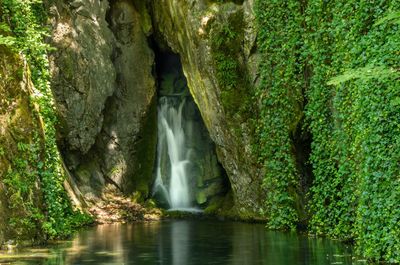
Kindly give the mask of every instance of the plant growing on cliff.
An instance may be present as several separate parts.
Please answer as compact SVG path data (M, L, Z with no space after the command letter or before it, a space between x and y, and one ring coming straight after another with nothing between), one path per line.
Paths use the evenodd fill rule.
M371 259L398 262L400 258L400 242L398 237L400 212L393 202L400 197L398 181L400 156L398 151L400 142L398 125L400 109L395 103L400 91L397 68L400 58L399 49L398 26L390 18L400 7L397 1L375 4L365 1L349 1L345 4L337 3L326 4L314 3L309 5L308 12L314 16L315 20L309 20L309 53L314 70L308 95L309 101L307 112L310 122L310 128L313 133L313 152L311 157L316 180L312 189L312 209L311 229L317 233L323 233L345 240L356 240L357 252ZM317 22L317 17L325 17L321 24L321 19Z
M27 189L32 189L35 181L32 177L33 172L35 177L39 177L46 207L45 216L36 215L38 220L42 222L42 228L48 237L52 238L68 236L75 227L90 221L89 217L73 210L63 186L65 178L56 142L56 128L57 120L53 97L49 83L50 78L47 52L51 47L43 41L48 32L44 27L47 17L41 0L2 0L1 5L2 32L10 30L12 41L5 43L3 36L3 44L7 44L24 55L31 71L31 78L34 84L34 93L31 98L32 102L38 106L38 114L42 122L44 136L35 135L35 150L44 150L40 157L36 152L29 152L30 156L19 159L22 166L14 165L14 169L10 172L6 182L13 183L12 188L14 196L26 193ZM19 178L18 176L23 176L29 172L27 165L35 170L30 173L29 181L23 185L16 185Z
M256 14L259 27L259 47L263 58L260 66L261 80L257 96L261 104L259 127L260 143L258 149L261 161L265 161L267 173L265 183L267 190L267 212L272 228L285 228L296 223L293 201L296 197L289 197L297 182L291 147L290 132L295 121L296 105L301 105L301 91L305 91L307 103L305 110L308 130L312 133L311 160L315 179L311 187L309 208L311 217L310 230L317 234L325 234L338 239L355 242L357 252L371 260L382 260L395 263L400 261L400 209L397 203L400 199L399 167L400 159L400 95L399 68L400 56L399 19L400 1L361 1L357 0L341 1L260 1L256 2Z
M291 135L297 127L298 118L301 114L303 81L301 60L299 62L301 47L301 38L302 30L300 26L302 21L300 1L288 1L284 3L277 1L261 1L256 1L256 16L259 30L258 43L262 57L260 67L260 81L255 98L260 104L260 116L257 122L258 143L256 147L260 162L264 164L266 172L263 185L267 191L265 203L266 209L264 213L269 220L268 227L275 229L295 229L298 219L298 214L296 210L296 194L299 184L299 175L297 171Z
M7 194L9 197L8 205L12 210L12 215L8 214L10 227L15 233L17 237L33 236L38 237L37 232L40 231L40 223L44 217L40 209L34 206L40 204L40 198L35 196L39 193L35 187L37 180L37 168L34 166L39 162L40 148L36 143L30 143L18 142L16 151L19 155L15 160L11 161L11 166L4 177L3 182L7 189Z
M243 26L243 12L238 12L225 17L221 17L213 22L211 33L211 51L213 60L215 64L216 74L218 84L221 90L221 101L227 114L232 115L238 112L242 114L246 112L249 107L249 101L251 93L250 87L245 68L240 62L240 58L242 57L241 43L244 37ZM230 9L229 5L223 8Z

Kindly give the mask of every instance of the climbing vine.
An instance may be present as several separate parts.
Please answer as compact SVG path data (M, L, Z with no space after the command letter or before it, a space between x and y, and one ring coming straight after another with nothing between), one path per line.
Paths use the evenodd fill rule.
M33 189L36 181L34 177L39 177L46 207L44 216L38 214L36 219L40 221L43 230L49 238L64 237L69 235L75 227L91 221L89 217L73 210L63 186L64 174L56 142L56 130L57 120L53 97L49 83L50 78L47 52L51 47L43 41L47 33L45 26L47 18L43 3L39 0L1 0L1 27L3 32L9 32L8 36L1 36L0 44L6 45L23 54L29 66L32 81L34 85L34 92L31 98L32 103L39 106L37 114L42 122L44 136L36 135L31 148L37 151L28 152L29 156L16 160L22 165L14 167L13 171L9 172L6 182L10 183L11 190L14 194L24 194L29 189ZM15 181L26 174L31 170L29 181L25 183ZM45 150L39 157L38 150ZM35 169L28 170L28 166Z
M298 214L296 210L296 190L298 189L299 179L293 152L293 145L291 135L296 129L298 121L301 116L302 92L304 85L303 71L300 59L302 28L301 5L300 1L256 1L256 15L259 28L258 43L262 57L260 67L260 84L257 88L256 99L260 104L260 117L257 121L257 134L259 138L256 147L259 158L264 163L266 172L263 184L267 192L265 203L265 213L269 219L268 227L275 229L294 229L298 219Z
M317 233L323 233L345 240L355 239L358 253L371 259L398 262L400 257L399 224L400 213L394 202L400 198L399 180L399 134L400 108L395 102L399 97L400 89L398 67L400 61L398 32L399 28L392 15L400 6L397 1L348 1L344 3L338 1L330 4L310 3L308 9L309 15L325 18L324 24L309 21L310 59L314 69L308 96L307 116L310 120L310 128L313 134L312 160L316 180L312 188L311 219L310 228ZM317 34L326 34L322 39Z
M294 192L298 177L294 161L290 134L296 121L298 106L302 107L301 92L306 96L304 113L306 117L306 128L312 135L310 164L312 164L314 178L310 193L309 211L310 217L309 229L313 232L348 241L355 241L357 252L371 260L382 260L395 263L400 261L400 210L398 206L400 199L400 81L400 42L399 33L400 3L396 1L367 1L361 0L339 1L259 1L255 6L259 35L258 44L262 59L259 67L261 79L257 97L260 101L261 115L258 122L259 145L256 149L266 169L265 186L268 192L266 196L266 213L270 220L268 225L272 228L291 228L297 223Z
M17 148L18 156L12 161L11 166L4 177L3 182L7 188L7 194L9 197L8 204L12 211L8 215L9 220L8 224L15 234L17 238L27 238L29 237L37 239L41 237L38 232L40 231L40 223L44 216L41 210L36 206L40 204L40 197L36 196L40 194L35 187L38 172L34 165L36 165L40 160L40 153L41 153L39 145L32 143L17 142ZM38 136L34 135L35 139Z

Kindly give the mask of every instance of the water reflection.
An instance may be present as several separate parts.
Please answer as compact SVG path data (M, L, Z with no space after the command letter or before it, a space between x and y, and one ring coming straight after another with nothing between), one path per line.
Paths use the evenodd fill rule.
M189 225L187 222L175 222L171 224L171 233L169 238L172 244L172 265L184 265L188 264L189 246L190 242Z
M49 265L62 264L131 264L194 265L215 264L248 265L260 264L265 265L279 265L296 264L303 265L346 264L358 264L351 257L349 249L342 245L325 239L312 239L293 233L267 232L263 225L226 222L174 221L148 223L103 225L80 232L72 241L53 246L46 250L33 249L5 255L4 251L0 256L0 264L45 264Z

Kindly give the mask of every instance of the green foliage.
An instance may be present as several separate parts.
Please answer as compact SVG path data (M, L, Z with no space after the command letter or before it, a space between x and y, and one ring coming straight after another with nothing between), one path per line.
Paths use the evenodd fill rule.
M312 232L348 241L355 241L357 252L371 260L382 260L395 263L400 261L400 209L398 205L400 198L400 92L399 71L400 55L399 20L400 1L368 1L364 0L334 1L260 1L256 2L256 15L259 29L258 43L262 57L260 68L261 80L257 95L261 105L258 132L260 139L257 151L266 168L265 185L268 191L266 202L266 214L270 218L269 226L273 228L292 228L297 220L292 193L298 182L295 168L290 134L296 121L295 114L302 103L301 93L305 91L307 103L305 110L307 128L312 134L312 145L311 162L315 179L311 188L309 210L311 215L310 228Z
M243 0L209 0L212 2L219 3L217 4L222 4L226 3L231 2L238 4L243 4Z
M384 17L380 19L376 22L375 22L374 26L378 26L387 23L395 23L399 24L400 22L400 12L390 12Z
M338 85L347 81L354 79L360 79L364 81L367 81L371 79L385 79L391 77L400 77L400 72L397 70L383 66L372 66L371 65L364 67L355 69L351 69L338 76L333 77L326 85Z
M15 37L11 36L7 36L7 34L11 34L11 30L9 26L5 23L0 23L0 45L4 45L8 47L14 47L15 45L16 40Z
M230 115L237 113L245 113L248 106L249 95L251 94L245 66L240 64L240 58L243 57L241 47L244 35L243 28L243 12L238 12L227 17L222 17L218 20L214 21L211 33L211 51L215 64L217 81L221 91L221 101L226 112ZM229 5L225 8L229 9Z
M312 161L314 169L315 181L312 191L312 202L310 207L313 214L310 226L315 233L322 233L345 240L355 240L358 252L370 259L398 262L400 258L400 243L398 235L400 234L400 211L394 204L400 197L400 192L398 178L400 171L398 166L400 161L399 150L400 136L399 131L400 109L396 102L400 92L398 66L400 61L398 32L399 26L394 22L396 12L400 7L399 3L395 1L382 2L358 1L348 1L326 4L312 2L308 8L308 14L312 19L308 20L307 51L314 70L308 95L307 115L310 121L310 128L313 134Z
M35 188L38 172L35 166L40 160L40 147L36 144L19 142L17 145L18 159L13 160L3 180L4 185L6 185L9 198L8 202L12 215L8 216L10 228L13 230L18 238L38 237L37 232L40 231L40 224L44 217L40 209L36 206L41 204L37 195L41 193Z
M44 131L44 136L37 135L34 140L35 150L45 150L38 158L38 152L28 152L28 157L22 157L14 162L14 166L7 179L11 191L17 202L33 189L37 178L39 177L46 207L45 216L35 215L37 220L42 224L42 228L49 238L67 237L78 226L91 221L89 217L73 210L63 186L64 179L65 179L56 142L56 128L57 120L53 97L49 84L49 65L46 52L51 48L43 41L48 32L44 26L47 18L42 1L38 0L2 0L1 5L2 16L1 31L12 35L13 42L4 43L7 36L2 36L3 44L11 45L13 49L23 54L26 59L31 71L31 78L34 84L34 93L32 97L32 102L39 106L39 115ZM44 141L40 143L43 137Z
M275 229L294 229L298 219L298 215L295 209L295 192L300 184L294 156L291 134L295 129L299 118L299 110L302 104L302 91L304 84L302 73L302 67L299 57L302 30L300 26L302 22L300 1L264 1L258 0L256 4L256 14L259 30L258 43L262 57L260 67L260 84L257 88L255 100L259 101L261 112L257 124L257 134L259 138L256 148L260 161L263 161L266 171L264 186L267 191L265 213L269 219L268 227Z
M326 82L338 73L338 69L332 66L331 50L336 40L332 30L338 32L347 32L348 29L341 28L332 21L332 8L336 4L310 3L306 13L310 17L307 21L308 30L305 45L309 62L313 68L313 75L310 81L310 87L307 93L309 101L306 111L306 115L310 123L310 130L313 136L312 151L311 158L315 179L312 189L312 201L310 205L312 216L310 225L314 233L325 234L347 240L351 240L354 236L353 226L354 220L354 206L356 198L355 179L353 173L355 164L353 159L347 159L346 156L354 156L356 149L349 148L349 144L352 140L352 135L348 134L354 124L343 122L343 118L352 114L351 108L346 107L350 103L348 99L349 91L341 89L335 96L335 92ZM343 109L344 113L340 114L335 111L334 107ZM348 15L353 10L344 8ZM338 142L336 137L343 138ZM345 37L338 34L340 39Z

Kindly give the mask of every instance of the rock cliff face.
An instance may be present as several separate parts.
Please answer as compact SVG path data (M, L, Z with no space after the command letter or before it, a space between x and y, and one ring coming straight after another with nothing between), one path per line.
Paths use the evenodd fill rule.
M257 76L257 56L255 44L256 35L253 23L252 0L242 1L181 0L133 1L125 0L103 1L77 0L73 1L59 0L51 7L53 26L52 42L58 49L52 55L53 89L61 116L60 145L68 167L86 198L96 197L107 182L127 193L138 191L142 197L147 197L153 180L152 172L156 153L156 83L153 74L154 55L148 43L148 37L154 38L158 44L168 46L181 57L183 68L189 88L217 150L218 159L226 171L230 181L235 206L233 214L246 218L252 218L257 216L262 203L261 174L251 150L253 127L250 118L256 115L251 107L253 89Z
M39 214L42 210L42 195L40 191L40 184L35 172L35 166L32 155L39 159L41 148L37 146L38 139L42 139L43 132L39 118L35 113L35 108L29 98L32 93L32 84L29 77L29 72L20 56L14 52L3 46L0 46L0 246L7 240L11 238L18 238L21 240L30 240L34 239L39 240L41 237L39 224L35 224L33 214ZM22 192L14 192L24 185L25 187ZM34 222L29 225L30 221Z
M107 1L76 0L76 1L58 1L50 8L53 19L53 30L52 41L57 50L51 55L53 80L53 87L62 121L61 128L61 148L66 160L67 165L84 195L88 198L97 196L106 183L110 183L127 193L137 190L146 197L152 178L152 169L155 157L156 130L155 83L152 73L154 55L147 43L147 36L151 28L146 23L146 18L141 15L131 1L113 1L111 7Z
M172 50L180 55L190 91L197 104L210 135L217 147L218 158L227 172L231 183L236 211L239 216L247 218L256 216L261 206L263 194L261 187L261 175L251 151L251 141L253 137L252 127L249 116L257 114L251 109L246 109L246 105L251 106L252 89L256 81L257 57L255 44L256 34L253 24L254 19L252 9L253 1L217 3L211 1L173 0L152 1L152 15L156 38L165 40Z
M52 56L53 68L53 90L58 103L58 109L63 118L63 132L68 149L86 154L94 144L97 136L101 130L104 118L103 111L106 100L110 97L115 89L115 70L111 61L113 36L105 19L108 6L107 1L59 1L58 5L51 8L51 12L54 18L53 23L54 30L52 40L57 50Z

